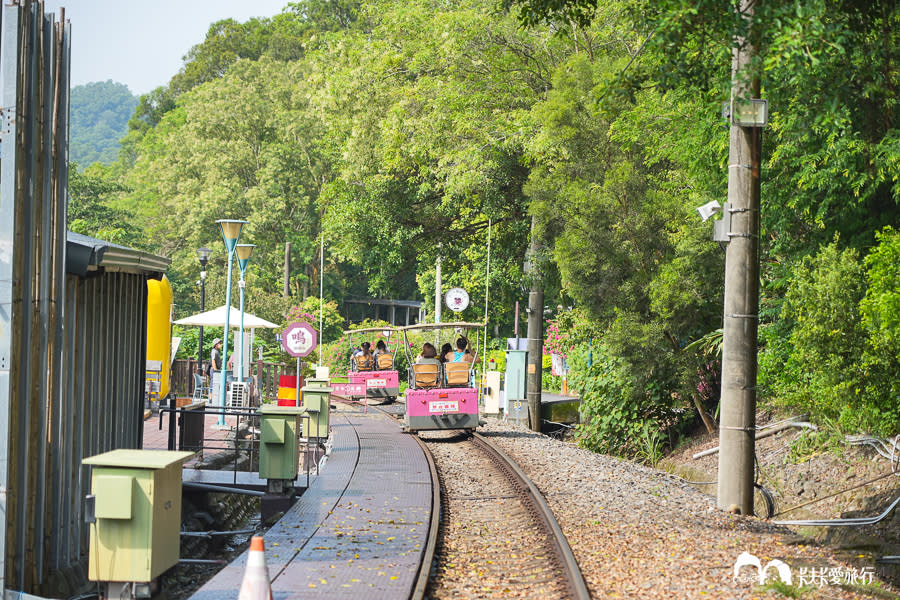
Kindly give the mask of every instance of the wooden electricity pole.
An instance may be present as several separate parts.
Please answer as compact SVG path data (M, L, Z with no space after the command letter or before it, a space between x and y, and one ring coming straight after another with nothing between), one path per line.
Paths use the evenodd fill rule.
M531 243L529 251L529 263L530 287L528 305L528 320L527 327L528 349L527 374L527 395L529 411L529 420L531 431L540 432L541 426L542 365L543 361L543 309L544 297L542 281L542 275L539 258L540 246L536 233L535 220L533 216L531 232Z
M728 194L731 222L726 253L725 278L721 408L717 501L719 508L748 515L753 513L756 396L759 271L760 167L761 128L737 125L733 114L730 136ZM750 63L756 52L752 30L744 37L736 37L733 51L732 80L732 113L739 103L760 96L760 80L750 75ZM753 19L756 0L740 0L739 15L749 24Z

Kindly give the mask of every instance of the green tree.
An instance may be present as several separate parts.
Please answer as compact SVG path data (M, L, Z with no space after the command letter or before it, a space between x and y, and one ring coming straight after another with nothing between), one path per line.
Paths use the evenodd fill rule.
M111 205L111 199L124 189L109 172L109 168L99 164L95 164L81 172L73 162L69 171L69 180L67 214L67 228L74 232L111 242L136 248L146 248L139 228L135 223L134 217L128 212L115 208Z
M116 161L118 154L120 141L128 131L127 124L138 103L137 99L124 84L109 80L72 87L70 97L70 126L69 155L72 162L86 166L96 162L110 164Z

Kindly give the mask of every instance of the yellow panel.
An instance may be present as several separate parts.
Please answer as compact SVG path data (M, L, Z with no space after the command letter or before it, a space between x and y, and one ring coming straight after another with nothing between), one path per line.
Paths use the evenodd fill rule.
M278 399L292 400L296 399L297 393L296 388L282 387L278 387Z
M160 398L166 397L169 391L169 386L171 362L171 316L173 301L173 293L167 277L163 276L161 280L147 279L148 292L147 305L147 335L146 360L160 361L162 369L160 376Z
M95 514L97 518L106 519L120 519L127 520L132 518L134 478L128 475L99 475L94 478L93 485L93 492L96 497Z

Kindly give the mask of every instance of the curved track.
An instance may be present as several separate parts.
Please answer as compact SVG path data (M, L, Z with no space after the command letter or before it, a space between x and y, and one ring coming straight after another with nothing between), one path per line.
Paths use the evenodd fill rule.
M548 542L554 547L556 558L565 576L565 583L569 593L568 597L578 600L589 600L591 597L581 570L564 534L543 495L530 479L509 456L482 435L474 433L473 438L480 446L501 469L508 470L515 486L520 488L526 502L530 505L535 516L542 524L546 532Z
M412 600L434 599L459 597L460 592L472 597L486 597L499 589L524 588L541 597L587 600L591 597L581 571L567 540L542 494L515 462L487 438L477 433L468 435L455 431L431 431L422 436L414 436L426 454L435 487L428 538ZM470 583L465 581L472 573L459 567L451 549L461 549L482 564ZM478 539L482 533L488 535L487 545L504 550L493 559L473 547L486 541ZM461 494L457 481L474 479L463 484L477 492ZM401 419L396 410L373 406L388 415ZM492 565L499 578L490 582ZM484 528L486 523L497 528L495 534ZM525 542L521 549L515 550L515 542ZM461 530L462 538L454 538ZM474 516L475 522L466 522Z
M428 595L435 600L462 598L490 598L498 595L585 600L590 598L583 576L566 539L541 493L514 462L486 438L478 434L469 435L456 431L430 431L422 437L435 457L442 486L441 534Z
M420 438L415 439L424 452L429 465L433 487L431 516L427 538L422 560L414 589L411 596L411 600L423 600L425 595L435 554L439 532L441 505L440 481L434 459L427 447Z

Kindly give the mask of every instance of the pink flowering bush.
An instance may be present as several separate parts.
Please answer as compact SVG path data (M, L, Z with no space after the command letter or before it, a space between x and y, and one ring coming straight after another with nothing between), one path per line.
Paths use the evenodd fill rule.
M545 327L544 354L559 354L565 357L570 350L571 345L568 332L561 332L559 323L555 320L548 320Z
M573 351L576 345L587 342L591 338L600 337L600 332L596 330L596 325L579 309L560 311L555 318L547 320L545 326L544 353L549 354L559 354L566 358Z

